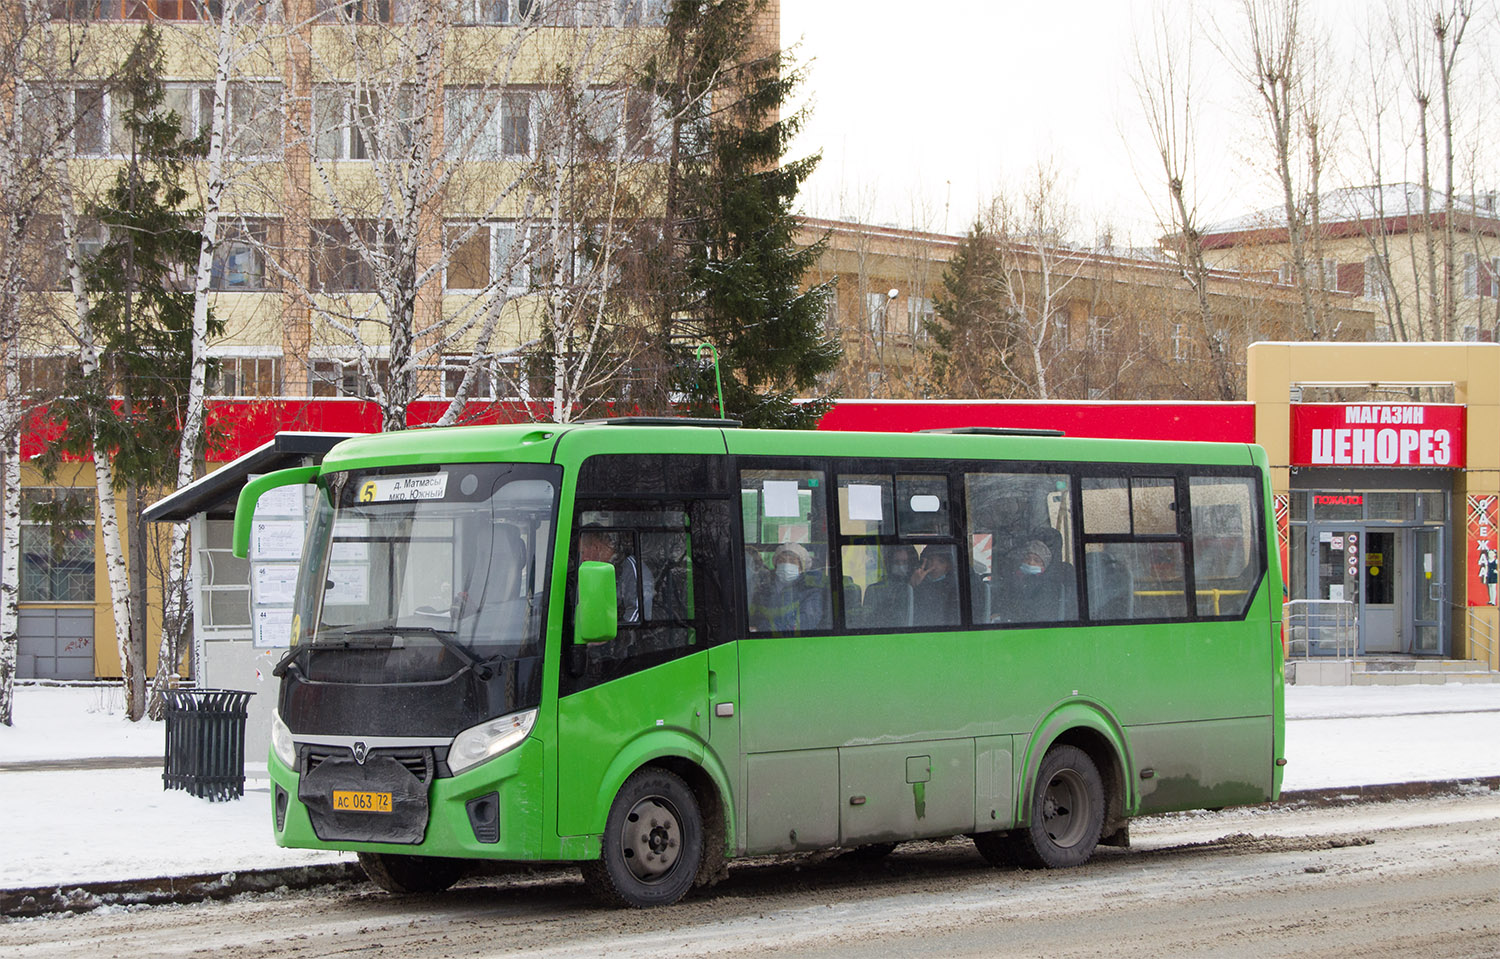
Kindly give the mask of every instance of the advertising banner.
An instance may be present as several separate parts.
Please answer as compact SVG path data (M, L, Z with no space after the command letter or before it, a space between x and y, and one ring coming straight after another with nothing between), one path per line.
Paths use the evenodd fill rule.
M1465 464L1465 407L1458 405L1410 404L1300 404L1291 406L1290 458L1292 466L1371 466L1463 468Z
M1497 515L1496 496L1491 494L1468 496L1467 521L1467 606L1497 606L1497 579L1496 523Z

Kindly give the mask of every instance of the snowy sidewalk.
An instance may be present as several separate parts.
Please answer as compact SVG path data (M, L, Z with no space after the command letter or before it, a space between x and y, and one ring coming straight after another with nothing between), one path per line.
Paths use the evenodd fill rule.
M162 788L160 767L65 769L16 768L17 762L102 757L161 757L163 750L163 724L125 722L118 689L110 688L63 688L26 686L17 688L14 726L0 731L0 804L0 820L25 826L8 832L0 860L0 889L266 869L334 862L353 858L339 853L281 849L272 842L269 788L263 762L247 764L247 790L243 800L216 804ZM1500 776L1500 686L1439 686L1373 687L1287 687L1287 791Z

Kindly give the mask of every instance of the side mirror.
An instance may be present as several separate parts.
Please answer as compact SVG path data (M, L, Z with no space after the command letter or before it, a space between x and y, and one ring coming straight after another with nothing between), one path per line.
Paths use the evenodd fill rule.
M613 640L618 634L618 614L616 590L616 569L608 562L587 561L580 564L578 572L578 597L574 620L574 642L579 644Z
M315 482L319 474L319 466L286 469L264 475L250 481L242 488L237 501L234 524L232 546L233 555L244 559L248 554L252 523L256 505L262 494L276 488Z

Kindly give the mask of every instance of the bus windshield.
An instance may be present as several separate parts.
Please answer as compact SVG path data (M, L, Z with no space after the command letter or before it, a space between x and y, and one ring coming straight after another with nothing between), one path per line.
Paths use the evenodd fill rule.
M496 463L336 473L327 480L328 496L321 496L309 535L308 558L297 601L302 643L318 649L385 650L378 671L361 670L360 682L433 681L467 667L486 678L494 661L540 656L547 575L554 534L556 483L549 468Z

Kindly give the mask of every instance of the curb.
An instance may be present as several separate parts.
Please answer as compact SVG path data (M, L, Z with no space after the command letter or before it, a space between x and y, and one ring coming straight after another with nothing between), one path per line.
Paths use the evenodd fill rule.
M0 918L27 918L60 913L84 913L106 906L185 904L224 899L245 892L266 892L282 888L293 890L345 882L364 882L365 874L356 861L327 864L135 880L57 885L22 889L0 890Z
M1265 805L1296 805L1327 806L1398 801L1448 793L1457 793L1478 789L1500 791L1500 776L1430 781L1419 781L1373 785L1336 787L1309 790L1283 791L1278 802Z
M365 873L356 861L326 864L147 879L58 885L0 891L0 918L26 918L65 913L85 913L106 906L185 904L224 899L243 893L266 892L279 889L298 890L317 886L366 882ZM1500 791L1500 776L1340 787L1283 792L1278 802L1261 804L1261 809L1279 806L1310 806L1321 807L1387 802L1479 790ZM504 871L506 864L492 864Z

